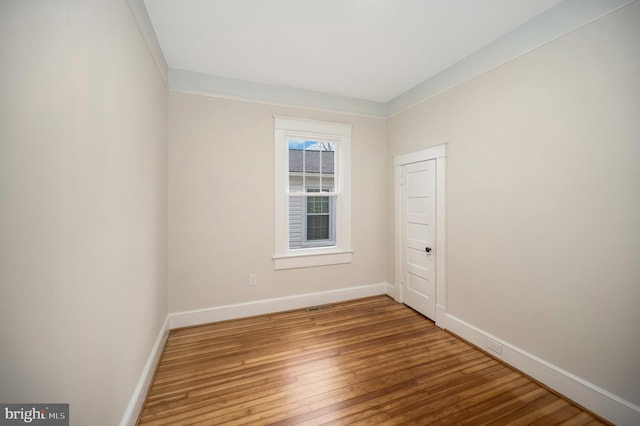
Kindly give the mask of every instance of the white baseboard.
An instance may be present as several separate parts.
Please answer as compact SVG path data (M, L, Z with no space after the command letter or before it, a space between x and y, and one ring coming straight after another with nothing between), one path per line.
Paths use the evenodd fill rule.
M168 314L160 330L126 410L120 422L120 426L134 426L142 409L147 392L150 386L170 329L232 319L297 309L312 306L386 294L388 285L384 283L360 286L315 293L311 293L224 306Z
M330 303L334 303L372 296L387 294L387 282L369 285L346 288L321 292L296 295L222 306L195 310L172 313L168 315L170 329L204 324L214 322L298 309L306 307Z
M595 385L486 332L450 314L444 314L445 322L439 325L482 349L588 409L619 426L640 425L640 407L617 396ZM183 312L169 313L153 346L128 406L120 422L120 426L131 426L135 425L159 360L170 329L232 319L271 313L385 294L397 299L399 287L386 283L382 283L314 293L311 293ZM488 338L500 345L500 352L491 349L488 345ZM435 308L444 310L444 306Z
M164 322L155 341L150 353L126 410L120 422L120 426L134 426L136 423L143 406L147 393L153 379L154 374L167 339L169 331L169 320L167 316Z
M440 304L436 304L436 325L441 328L443 329L447 329L447 325L446 318L447 320L446 311L446 307Z
M449 314L446 314L446 329L484 350L501 360L530 376L547 386L595 413L619 426L634 425L640 425L640 407L617 396L581 378L531 354ZM500 353L488 346L488 339L492 340L499 345Z
M401 289L398 285L387 283L386 288L387 286L386 293L386 294L393 298L395 301L401 303Z

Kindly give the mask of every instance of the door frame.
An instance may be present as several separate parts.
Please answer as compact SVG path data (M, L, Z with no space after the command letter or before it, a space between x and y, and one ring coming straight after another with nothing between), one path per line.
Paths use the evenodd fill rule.
M445 197L446 157L446 143L399 154L393 155L394 173L394 193L395 203L394 207L395 225L394 229L395 249L395 278L393 296L396 301L403 303L404 283L403 253L402 244L403 237L402 174L402 166L409 164L430 160L436 160L436 205L435 209L436 235L435 243L436 271L435 275L436 283L436 298L435 321L436 325L442 328L446 328L445 320L446 316L446 224Z

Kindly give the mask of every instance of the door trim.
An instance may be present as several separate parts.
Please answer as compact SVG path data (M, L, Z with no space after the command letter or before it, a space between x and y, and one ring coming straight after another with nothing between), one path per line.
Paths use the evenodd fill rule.
M394 155L393 159L394 167L394 205L395 273L394 292L396 301L403 303L403 297L404 285L403 281L402 232L402 166L413 163L430 160L436 160L436 275L436 299L435 322L437 326L446 329L446 235L445 187L446 167L446 144L440 144L431 147Z

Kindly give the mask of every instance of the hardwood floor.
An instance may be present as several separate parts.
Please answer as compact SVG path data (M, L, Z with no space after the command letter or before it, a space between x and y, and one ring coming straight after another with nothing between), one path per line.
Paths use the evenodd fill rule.
M139 425L268 425L360 424L365 425L470 425L486 424L589 425L604 424L591 415L441 329L417 313L385 296L336 304L327 309L294 311L175 330L170 333L157 371L139 420Z

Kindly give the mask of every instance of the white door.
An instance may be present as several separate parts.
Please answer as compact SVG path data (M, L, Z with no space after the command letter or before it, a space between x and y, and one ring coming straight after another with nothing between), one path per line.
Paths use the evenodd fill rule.
M407 305L435 321L436 292L435 277L436 256L435 237L436 187L436 160L428 160L402 166L402 224L403 228L402 245L402 279L404 284L403 301Z

